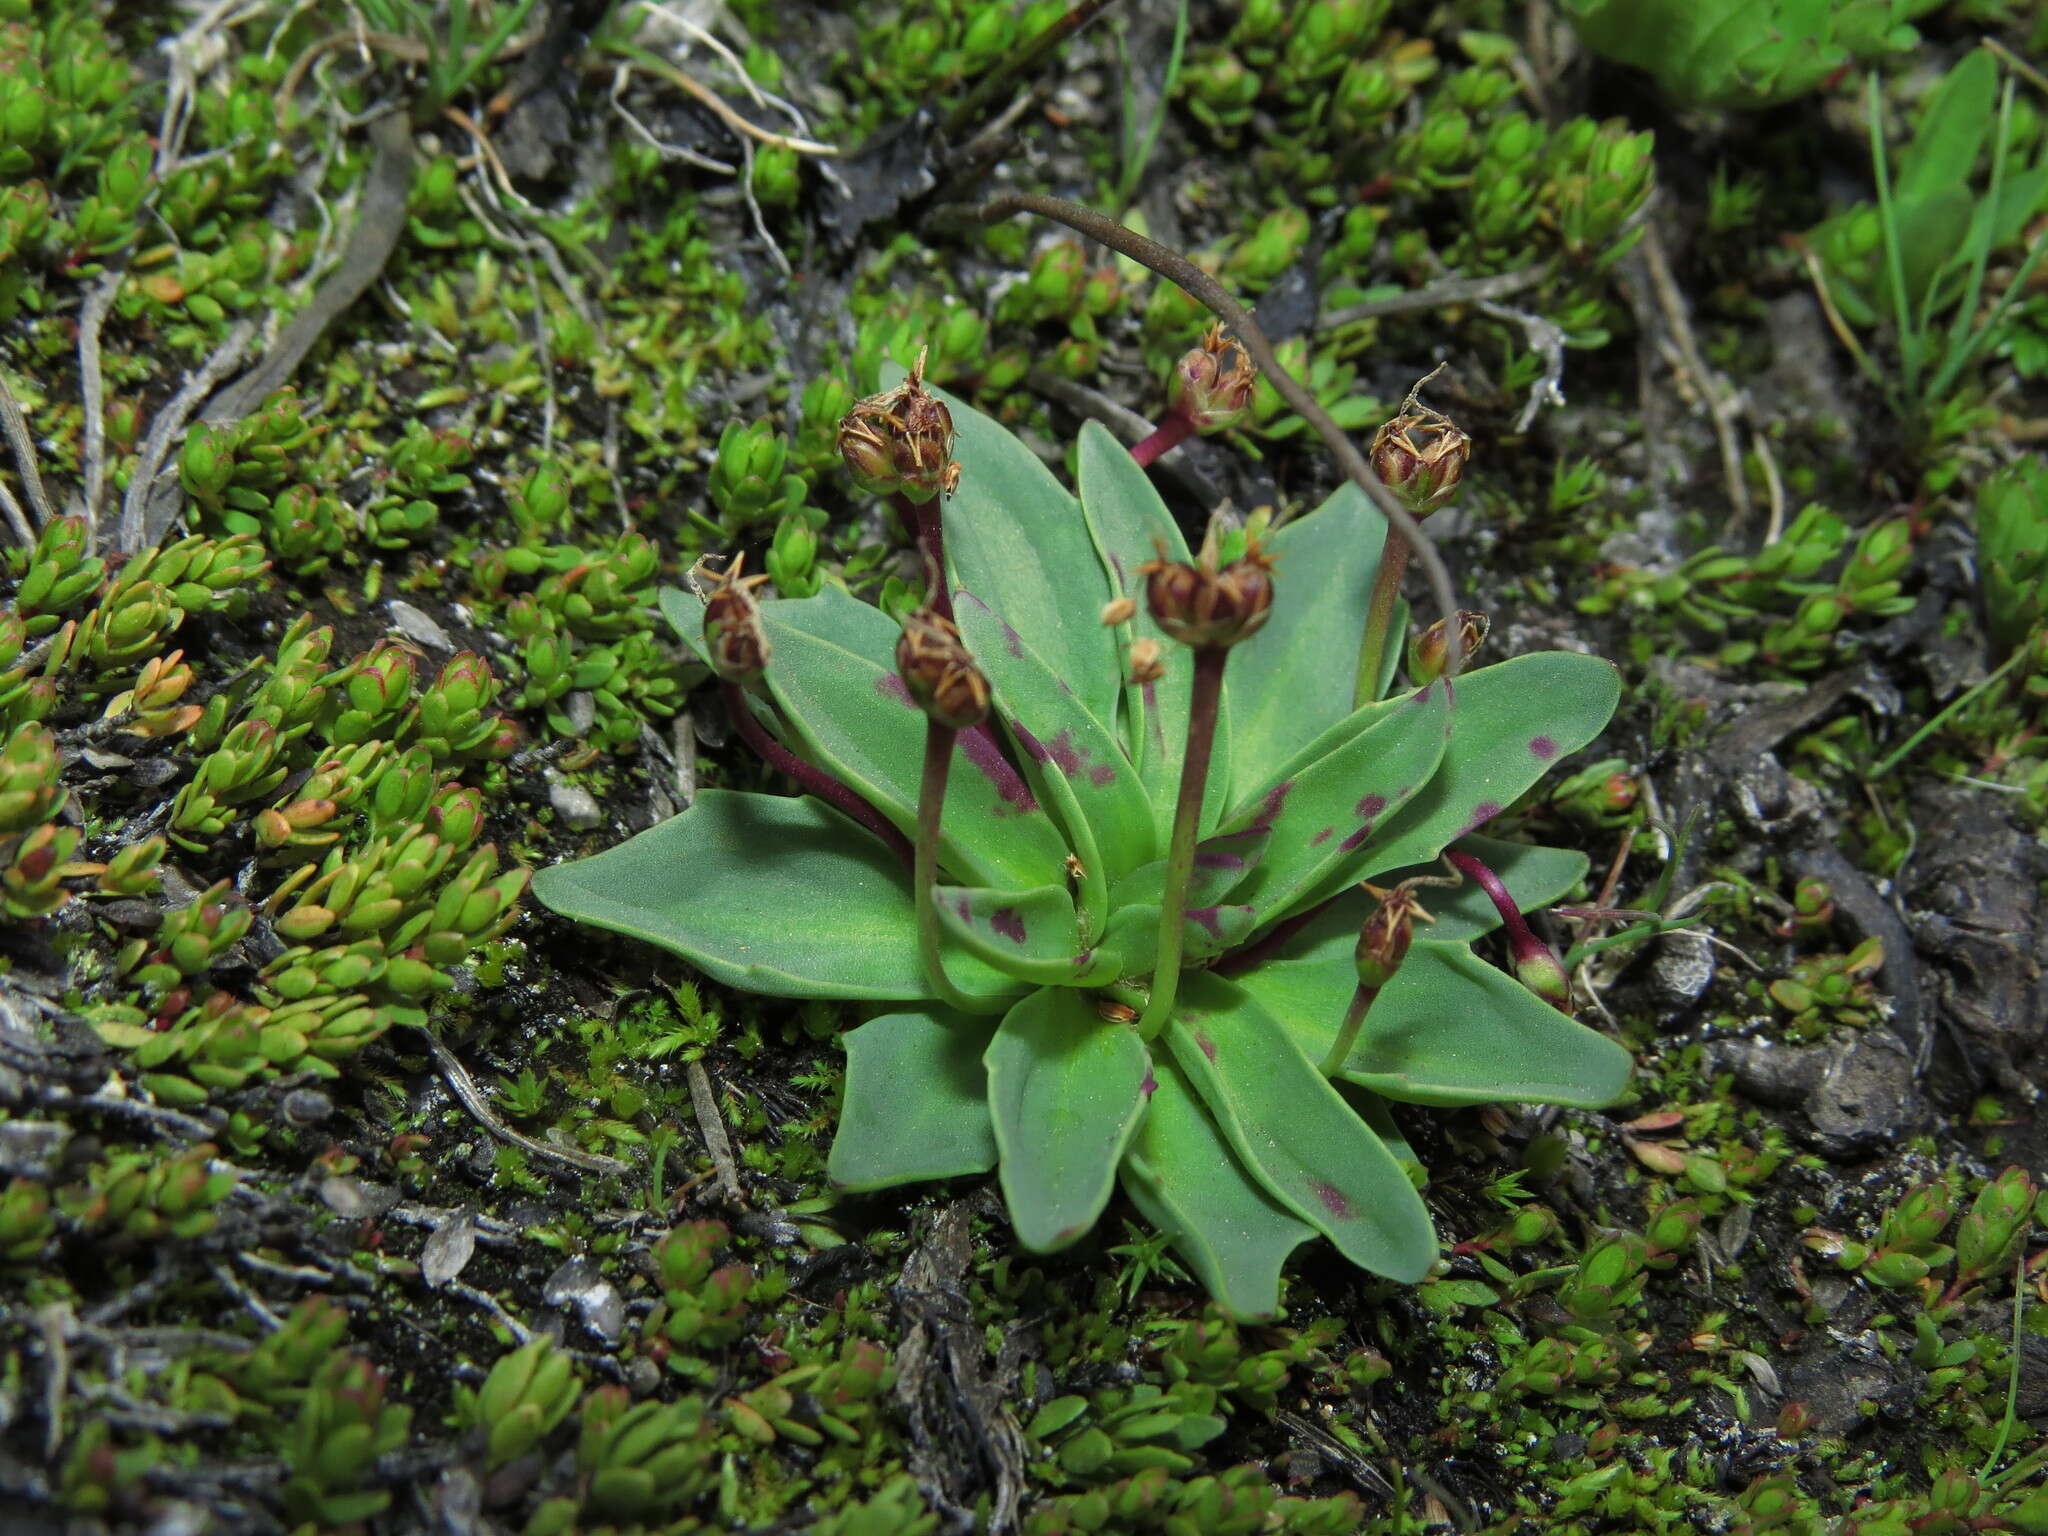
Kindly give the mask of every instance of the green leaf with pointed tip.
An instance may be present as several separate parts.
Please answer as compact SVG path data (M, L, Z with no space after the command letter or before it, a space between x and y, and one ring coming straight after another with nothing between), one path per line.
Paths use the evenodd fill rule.
M951 414L957 435L952 454L962 468L958 492L946 501L942 518L953 587L973 590L1033 645L1046 664L1069 683L1084 706L1099 720L1113 720L1122 682L1120 663L1098 617L1110 594L1077 502L1029 447L1003 426L944 390L934 390Z
M1552 1103L1592 1109L1614 1102L1625 1090L1633 1064L1631 1054L1616 1042L1558 1012L1500 970L1480 960L1464 944L1439 945L1423 939L1373 1005L1342 1075L1390 1099L1449 1106L1498 1101Z
M1347 877L1349 881L1373 877L1378 872L1435 859L1442 849L1501 813L1559 759L1593 741L1610 721L1619 697L1619 673L1610 661L1568 652L1541 652L1519 657L1460 676L1456 682L1451 737L1431 781L1400 812L1385 821L1372 840L1370 864Z
M1276 1202L1248 1175L1191 1088L1169 1060L1156 1063L1156 1090L1121 1167L1122 1186L1148 1222L1169 1236L1195 1276L1226 1311L1242 1322L1266 1321L1280 1316L1279 1275L1290 1252L1317 1232Z
M1436 1258L1436 1238L1426 1209L1397 1160L1303 1052L1291 1033L1246 991L1212 974L1185 977L1175 1017L1165 1031L1175 1062L1192 1083L1246 1168L1277 1201L1325 1234L1354 1264L1404 1283L1419 1281Z
M983 1054L994 1033L994 1022L935 1007L880 1016L846 1033L845 1100L828 1160L827 1175L840 1188L859 1192L985 1172L997 1165L997 1150L989 1114Z
M1006 892L944 885L935 892L935 904L941 927L960 947L1009 976L1034 985L1076 985L1099 970L1096 950L1082 951L1073 900L1061 886L1047 886L1024 892Z
M1238 889L1263 858L1271 837L1269 831L1262 829L1205 838L1196 844L1186 900L1190 906L1214 905ZM1110 893L1112 909L1135 904L1160 904L1163 895L1167 860L1159 859L1131 872L1115 885Z
M1144 1110L1150 1072L1148 1052L1129 1026L1104 1023L1088 996L1072 989L1046 987L1022 1000L1005 1015L985 1053L990 1111L1000 1155L1000 1179L1017 1238L1032 1251L1049 1252L1071 1244L1091 1228L1109 1198L1117 1166Z
M1476 957L1466 945L1416 937L1398 972L1373 1002L1343 1076L1395 1101L1451 1106L1503 1101L1599 1107L1615 1100L1626 1086L1633 1058L1622 1046L1548 1006L1504 972ZM1244 990L1281 1020L1302 1050L1318 1061L1329 1048L1357 983L1348 951L1341 957L1326 953L1320 965L1277 968L1243 978Z
M808 756L823 765L908 834L913 836L927 722L897 677L893 657L899 628L886 614L830 586L811 598L762 604L762 618L774 654L764 678ZM967 884L1021 890L1064 880L1065 840L985 725L960 733L941 821L940 863Z
M992 686L999 715L1048 802L1085 821L1103 866L1101 875L1110 881L1156 856L1158 838L1145 788L1119 742L1086 708L1032 646L969 589L956 593L955 611L963 637Z
M1131 620L1114 628L1116 656L1125 657L1133 640L1148 639L1157 644L1166 675L1140 688L1126 687L1125 724L1142 779L1152 803L1161 846L1170 834L1185 749L1192 683L1191 655L1156 626L1149 611L1139 567L1157 557L1161 543L1169 560L1185 561L1191 558L1178 527L1146 472L1099 422L1083 425L1077 451L1080 503L1113 596L1130 596L1138 607ZM1229 802L1231 728L1227 685L1219 707L1210 778L1205 788L1202 828L1214 827Z
M1443 756L1455 716L1446 687L1435 683L1402 700L1383 703L1374 722L1336 750L1274 786L1251 810L1248 829L1272 834L1265 857L1237 896L1257 907L1261 923L1277 919L1316 890L1353 884L1375 862L1374 845L1403 806L1426 789Z
M1385 521L1357 487L1346 483L1312 513L1282 527L1266 545L1274 560L1274 601L1268 621L1258 633L1232 649L1224 683L1232 714L1231 780L1240 801L1251 786L1272 781L1295 751L1350 714L1367 606L1385 537ZM1389 653L1398 658L1400 631L1390 635Z
M811 797L775 797L710 788L686 811L596 856L540 870L533 879L533 892L548 908L577 921L644 940L685 958L723 984L769 996L912 1001L931 995L919 958L909 876L899 861L868 832ZM957 982L970 991L999 991L1015 983L964 954L948 953L947 962Z

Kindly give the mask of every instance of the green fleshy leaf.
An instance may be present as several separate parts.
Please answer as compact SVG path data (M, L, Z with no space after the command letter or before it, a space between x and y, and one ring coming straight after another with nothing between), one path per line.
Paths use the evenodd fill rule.
M981 1059L994 1032L994 1022L935 1007L880 1016L846 1033L845 1102L828 1159L827 1176L842 1189L864 1191L985 1172L997 1165L997 1150L987 1104L986 1072Z
M1274 781L1296 751L1351 714L1356 670L1370 591L1378 569L1385 532L1385 520L1356 486L1346 483L1312 513L1279 529L1266 547L1274 559L1275 601L1266 624L1257 634L1232 649L1225 679L1233 726L1230 749L1231 781L1241 802L1250 787ZM1399 657L1401 629L1390 632L1389 654Z
M1448 1106L1500 1101L1548 1103L1593 1109L1611 1103L1625 1091L1633 1061L1626 1048L1550 1007L1507 974L1477 958L1465 945L1418 940L1395 978L1374 1003L1343 1073L1347 1080L1399 1101Z
M1407 638L1410 633L1412 617L1410 606L1405 598L1397 596L1389 624L1389 639L1382 657L1374 698L1385 700L1394 689L1396 676L1405 664Z
M1076 985L1102 968L1096 949L1082 950L1073 902L1063 887L1047 886L1024 892L1004 892L944 885L935 892L935 906L942 929L965 950L1009 976L1034 985Z
M913 837L927 723L895 672L893 656L900 629L886 614L830 586L809 599L762 604L763 625L775 653L764 678L801 741L803 754L824 765L907 834ZM960 733L941 821L940 863L966 884L1022 890L1063 881L1067 851L1064 839L985 725Z
M1346 1079L1397 1101L1449 1106L1496 1102L1554 1103L1597 1108L1613 1101L1626 1087L1632 1059L1626 1049L1543 1003L1512 977L1475 956L1466 945L1416 937L1398 972L1373 1002L1343 1075ZM1241 979L1242 988L1285 1026L1301 1049L1317 1061L1327 1052L1355 990L1356 977L1347 942L1340 954L1325 942L1317 944L1318 960L1260 968Z
M1119 1161L1144 1110L1151 1077L1148 1052L1130 1027L1104 1023L1089 997L1073 989L1047 987L1020 1001L1003 1019L985 1054L990 1110L1000 1157L1000 1180L1019 1241L1033 1251L1048 1252L1070 1245L1092 1227L1108 1200Z
M1218 904L1239 888L1263 859L1270 840L1270 831L1260 829L1206 838L1196 844L1186 900L1191 907ZM1111 907L1116 908L1134 904L1159 904L1163 897L1167 860L1160 859L1131 872L1112 888Z
M1435 1260L1437 1245L1428 1212L1396 1159L1309 1059L1287 1028L1244 990L1214 975L1195 974L1184 979L1180 1003L1166 1033L1175 1062L1194 1086L1248 1171L1284 1206L1325 1234L1353 1264L1404 1283L1419 1281Z
M932 391L949 409L957 434L953 452L962 469L958 492L946 502L942 516L953 586L971 589L1030 642L1047 666L1069 683L1080 702L1098 721L1114 721L1123 678L1110 634L1100 625L1099 615L1110 594L1078 504L1034 453L1008 429L943 390Z
M1183 948L1185 959L1190 962L1211 958L1229 952L1244 943L1258 923L1258 910L1250 905L1226 903L1197 908L1191 906L1185 911Z
M955 610L964 639L991 683L999 712L1023 760L1050 804L1084 823L1093 838L1103 878L1112 880L1156 856L1158 839L1149 802L1137 772L1108 728L1090 713L1030 645L973 592L964 589L956 595Z
M811 797L777 797L710 788L686 811L596 856L537 871L532 886L536 898L564 917L650 942L687 960L725 985L769 996L914 1001L931 995L919 958L909 873L869 832ZM953 978L967 990L1000 992L1014 982L957 951L946 956Z
M1261 922L1275 920L1319 888L1339 888L1355 882L1370 867L1376 867L1374 848L1388 823L1400 817L1402 807L1427 789L1443 755L1456 717L1446 687L1435 683L1403 699L1378 705L1373 722L1338 749L1278 783L1250 809L1233 815L1251 818L1246 829L1271 832L1267 854L1238 896L1258 908Z
M1170 835L1186 742L1192 680L1191 654L1157 627L1149 613L1139 566L1156 558L1161 543L1169 560L1186 561L1190 556L1180 531L1148 475L1100 423L1085 423L1078 442L1078 481L1083 512L1114 596L1131 596L1138 608L1131 620L1114 628L1116 655L1122 659L1135 639L1155 641L1167 672L1155 683L1128 689L1124 722L1143 783L1152 802L1161 847ZM1226 686L1219 706L1210 777L1205 789L1202 828L1214 827L1229 803L1231 778L1229 671L1226 667Z
M1156 1090L1122 1165L1122 1185L1147 1222L1168 1235L1194 1275L1225 1310L1240 1321L1264 1321L1280 1316L1279 1275L1290 1252L1317 1232L1277 1203L1247 1173L1171 1060L1156 1063Z
M1609 722L1619 698L1619 673L1610 661L1568 652L1540 652L1461 675L1456 681L1451 737L1433 777L1405 808L1385 822L1373 838L1369 865L1346 875L1346 882L1373 877L1377 872L1433 860L1443 848L1500 814L1558 760L1595 739Z

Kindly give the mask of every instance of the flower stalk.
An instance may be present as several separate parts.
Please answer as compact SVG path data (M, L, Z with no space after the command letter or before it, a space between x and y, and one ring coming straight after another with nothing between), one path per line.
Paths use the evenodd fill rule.
M1208 645L1195 648L1188 733L1165 874L1155 972L1150 997L1136 1027L1141 1039L1154 1039L1170 1018L1176 1002L1183 949L1187 894L1211 757L1224 668L1229 652L1225 645Z
M1372 1004L1397 972L1410 947L1415 921L1435 922L1414 894L1417 885L1447 883L1430 877L1418 877L1385 891L1367 884L1365 889L1379 900L1362 925L1354 954L1358 982L1351 1003L1320 1069L1325 1077L1337 1077L1347 1062Z
M1459 872L1478 883L1492 901L1502 921L1517 979L1530 991L1561 1012L1569 1015L1574 1011L1568 972L1553 948L1535 934L1498 875L1474 855L1454 850L1445 852L1445 859Z
M801 790L818 798L873 833L907 868L913 865L913 850L909 841L880 812L826 770L795 755L761 725L740 685L721 679L720 692L736 732L767 766L791 779Z

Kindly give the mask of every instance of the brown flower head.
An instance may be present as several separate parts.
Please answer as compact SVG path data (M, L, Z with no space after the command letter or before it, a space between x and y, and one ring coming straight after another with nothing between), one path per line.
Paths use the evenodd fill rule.
M1209 434L1223 431L1237 424L1250 408L1258 373L1243 347L1234 339L1226 340L1219 325L1212 325L1199 345L1182 356L1176 364L1170 386L1171 410L1187 419L1198 433Z
M1169 561L1161 545L1158 558L1138 568L1146 578L1146 599L1155 623L1171 638L1194 647L1227 647L1248 638L1264 625L1273 599L1272 562L1254 540L1249 541L1244 556L1219 569L1214 539L1207 540L1194 563Z
M1440 618L1415 636L1409 645L1407 659L1409 677L1417 684L1427 684L1442 674L1448 661L1447 623ZM1460 609L1457 614L1459 633L1461 664L1469 665L1474 655L1489 633L1490 621L1484 613Z
M949 409L922 386L925 355L921 352L906 381L895 389L859 401L840 423L836 445L849 472L861 489L875 495L901 494L920 504L957 489L960 467L949 458L955 432Z
M1418 403L1419 383L1404 403L1401 413L1377 429L1368 454L1375 474L1413 517L1422 518L1454 496L1471 452L1470 438L1445 415Z
M763 575L741 578L744 554L735 557L722 573L703 572L710 585L704 613L704 636L712 668L722 680L744 685L762 676L773 652L764 630L754 590L769 579Z
M908 615L896 648L896 667L911 697L933 722L954 730L966 730L984 721L990 708L990 686L965 647L955 624L927 606Z
M1415 894L1414 882L1405 881L1388 891L1368 884L1364 888L1379 901L1362 925L1355 951L1355 962L1360 985L1375 990L1386 985L1394 976L1410 947L1415 921L1434 922L1434 918L1423 908Z

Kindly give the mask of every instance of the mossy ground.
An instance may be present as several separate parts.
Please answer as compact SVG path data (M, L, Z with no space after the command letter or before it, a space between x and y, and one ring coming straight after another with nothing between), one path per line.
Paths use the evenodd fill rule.
M1061 5L731 6L725 58L650 5L471 5L470 50L514 17L506 50L465 77L440 4L425 35L390 30L337 0L206 8L0 0L0 358L55 512L181 518L177 571L58 532L9 565L0 1067L0 1495L8 1530L1164 1530L2029 1530L2044 1364L2035 1224L2043 930L2037 689L1993 686L1896 768L1870 770L1990 663L1963 568L1975 482L2039 433L2040 381L2000 359L1902 428L1839 359L1791 238L1867 171L1847 87L1756 115L1677 115L1642 81L1579 53L1556 18L1500 3L1190 6L1178 77L1173 6L1115 6L1055 56L975 98ZM1608 738L1510 819L1594 856L1584 908L1658 908L1707 932L1587 951L1587 1011L1640 1053L1632 1097L1607 1112L1417 1111L1407 1118L1447 1250L1441 1276L1404 1291L1305 1250L1276 1326L1225 1324L1127 1210L1056 1260L1020 1253L985 1188L835 1200L822 1179L848 1010L735 996L652 951L573 929L520 901L521 869L609 846L717 783L765 787L652 607L701 551L745 549L792 595L833 575L892 605L917 579L901 528L845 489L830 428L882 362L932 346L933 374L1057 454L1084 414L1157 420L1166 369L1203 324L1185 297L1044 227L974 227L946 210L994 183L1079 197L1215 259L1350 427L1370 426L1441 358L1433 396L1479 443L1465 497L1432 524L1500 653L1563 642L1617 658L1632 684ZM1244 431L1181 448L1159 472L1185 518L1297 514L1333 484L1309 434L1269 399ZM1978 3L1882 69L1904 91L1988 26L2024 48L2027 17ZM527 1386L516 1344L553 1338L580 1388ZM854 152L836 159L735 134L729 117ZM323 312L358 277L293 363L291 317ZM1557 365L1570 406L1523 404ZM408 191L378 226L380 176Z

